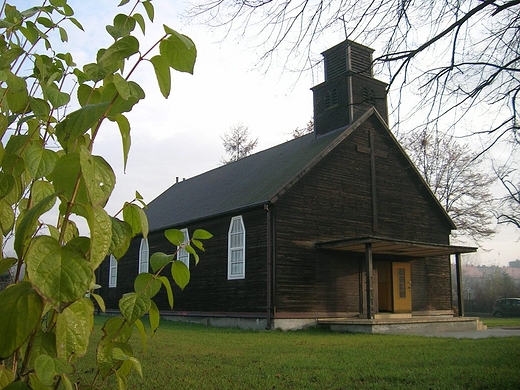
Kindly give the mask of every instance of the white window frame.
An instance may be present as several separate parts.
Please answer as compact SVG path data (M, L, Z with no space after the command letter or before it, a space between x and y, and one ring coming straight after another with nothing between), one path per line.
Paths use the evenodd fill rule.
M179 246L179 247L176 248L178 249L177 256L177 260L183 262L188 268L189 269L190 258L190 254L186 251L186 249ZM186 244L189 240L189 235L188 230L189 229L185 228L180 230L184 235L184 239L183 244Z
M236 216L231 219L228 234L228 280L245 279L245 259L246 237L246 231L242 216ZM236 268L241 264L241 269L237 272ZM239 230L232 230L238 227ZM242 236L240 240L240 235Z
M117 273L118 263L116 258L111 253L109 260L109 269L108 282L108 286L109 288L113 288L117 287Z
M149 270L149 246L147 238L142 238L139 251L138 273L138 274L143 273L147 273Z

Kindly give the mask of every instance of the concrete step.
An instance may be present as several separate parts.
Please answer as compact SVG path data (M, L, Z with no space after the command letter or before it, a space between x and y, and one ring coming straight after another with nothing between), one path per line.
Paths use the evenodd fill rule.
M477 321L477 330L488 330L487 325L483 325L485 324L482 321L478 320Z

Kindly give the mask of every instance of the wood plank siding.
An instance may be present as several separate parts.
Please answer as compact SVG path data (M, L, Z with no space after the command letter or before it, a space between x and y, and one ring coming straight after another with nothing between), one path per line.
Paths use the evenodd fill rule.
M180 229L188 228L190 237L195 229L202 228L212 233L214 237L204 242L206 252L200 253L200 264L196 266L192 255L190 259L191 281L182 292L176 285L175 287L168 270L166 275L171 281L174 292L174 312L210 312L221 313L226 312L265 313L267 305L266 297L267 285L266 274L267 233L266 212L261 207L246 212L205 220L195 224L175 227ZM108 308L116 310L122 293L133 291L133 281L137 275L140 238L135 238L126 254L118 263L118 281L117 288L108 288L108 267L101 267L101 293ZM242 215L246 231L246 278L242 280L227 280L228 260L227 255L229 226L231 218L236 215ZM165 239L162 231L149 233L150 255L155 252L173 253L175 247ZM154 300L161 311L170 311L167 296L163 289Z
M357 152L357 145L368 146L367 131L373 131L375 148L388 154L385 159L376 159L376 174L378 217L378 235L410 240L443 244L447 244L450 226L432 202L428 192L398 148L376 120L370 119L340 144L279 199L276 204L276 248L275 283L276 298L275 307L277 312L340 313L359 312L360 272L363 256L345 252L319 251L314 248L316 242L330 241L373 234L373 217L371 205L371 183L370 156ZM413 278L413 310L421 310L427 307L439 309L450 309L449 272L449 258L416 260L412 262ZM386 260L403 261L408 259L393 259L387 256ZM434 274L440 276L431 281Z

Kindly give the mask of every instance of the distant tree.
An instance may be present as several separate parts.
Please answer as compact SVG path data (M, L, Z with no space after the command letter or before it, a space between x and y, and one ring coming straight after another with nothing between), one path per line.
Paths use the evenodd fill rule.
M500 206L497 212L497 219L499 224L511 224L520 229L520 178L518 174L518 170L511 164L503 167L496 172L499 179L507 193L500 200Z
M472 152L468 145L461 145L453 137L436 133L421 132L423 133L412 133L400 140L407 152L442 205L458 227L458 231L453 233L455 237L469 236L476 244L483 238L493 235L496 231L492 228L493 220L494 203L490 188L496 179L492 176L485 173L480 160L474 158L477 154Z
M227 160L222 158L222 163L226 164L237 161L242 158L250 155L254 148L257 146L258 138L254 140L250 140L250 133L248 127L240 123L231 127L229 132L224 134L221 138L226 152L231 157Z
M474 307L477 311L490 313L492 310L494 301L499 298L516 297L520 295L520 281L514 279L508 274L502 271L501 268L496 267L493 271L480 278L474 278L468 281L467 291L470 292Z
M293 139L298 138L305 135L313 132L314 130L314 122L312 118L311 118L307 124L306 127L302 128L295 128L297 129L293 130L292 135Z

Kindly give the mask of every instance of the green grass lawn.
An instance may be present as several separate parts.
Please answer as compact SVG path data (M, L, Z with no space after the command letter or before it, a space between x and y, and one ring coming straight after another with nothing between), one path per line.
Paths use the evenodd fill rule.
M246 331L234 329L224 329L162 321L159 331L148 343L148 351L144 354L136 331L135 335L135 349L143 367L144 379L132 374L128 389L415 389L520 389L520 379L518 368L520 360L520 338L459 339L396 335L378 335L340 334L318 329L292 332L268 331ZM87 357L87 362L78 367L78 372L84 384L93 378L88 361L93 362L94 352L92 348ZM96 326L95 337L100 334L98 321Z
M520 318L502 318L491 317L487 318L481 318L481 321L490 328L497 327L520 327Z

